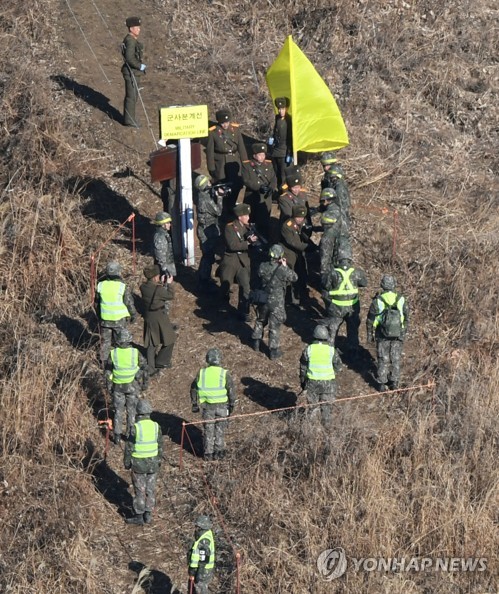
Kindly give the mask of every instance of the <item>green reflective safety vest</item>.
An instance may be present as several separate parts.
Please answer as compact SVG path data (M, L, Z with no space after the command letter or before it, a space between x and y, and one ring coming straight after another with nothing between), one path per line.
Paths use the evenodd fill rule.
M121 348L117 347L111 351L111 357L113 365L113 371L111 375L112 382L116 384L126 384L130 383L134 380L136 375L139 370L139 352L135 347Z
M226 386L226 370L218 366L209 366L209 367L201 369L198 376L197 386L199 401L200 403L215 404L222 404L228 402L228 398Z
M336 289L330 290L329 293L332 303L338 306L343 307L351 306L355 304L359 301L358 292L358 288L353 286L350 278L355 269L354 268L350 268L346 271L341 268L334 268L341 275L342 279L340 286Z
M156 457L158 454L158 444L159 424L149 419L144 419L134 424L135 430L135 442L132 457L137 458L145 458Z
M307 352L309 360L307 372L307 379L318 381L324 381L336 379L333 365L334 347L328 344L318 343L307 346Z
M378 315L377 313L373 322L373 328L378 327L382 320L383 314L385 309L392 306L396 303L398 310L400 314L401 326L403 329L405 325L405 317L403 311L404 306L405 302L405 298L402 296L399 297L397 293L392 291L388 291L378 296L376 301L377 305Z
M98 283L97 290L100 296L100 316L102 320L109 321L118 321L126 317L130 316L128 309L124 303L123 298L126 286L123 282L115 280L106 280Z
M189 568L194 569L198 569L200 561L204 564L204 570L210 570L214 569L215 559L215 548L214 539L213 535L212 530L207 530L195 541L192 547L191 552L189 564ZM209 541L210 554L208 559L204 560L200 558L200 546L201 540L205 539Z

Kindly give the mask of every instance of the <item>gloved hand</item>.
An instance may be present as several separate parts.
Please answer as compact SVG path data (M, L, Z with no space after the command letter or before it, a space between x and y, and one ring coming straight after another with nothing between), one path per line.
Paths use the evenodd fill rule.
M271 188L267 185L264 185L260 186L260 193L261 193L265 194L269 192Z
M230 404L228 406L228 416L229 416L233 413L234 409L234 405Z
M193 404L192 407L192 413L198 413L200 410L199 405L195 404Z
M293 161L293 157L290 155L288 155L285 159L285 163L286 165L290 165Z
M268 146L273 146L274 142L274 137L269 137L267 142Z
M140 71L145 73L147 66L145 64L141 64L140 67Z
M130 470L131 468L131 462L128 462L124 464L124 468L127 470Z

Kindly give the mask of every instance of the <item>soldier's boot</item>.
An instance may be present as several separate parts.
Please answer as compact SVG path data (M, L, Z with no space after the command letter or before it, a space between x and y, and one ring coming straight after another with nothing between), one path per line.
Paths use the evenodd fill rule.
M214 454L212 453L205 453L203 457L204 460L207 461L213 461L214 459Z
M112 442L116 445L119 445L121 442L121 434L115 433L113 433L111 437Z
M224 459L226 455L226 451L224 450L220 450L215 452L214 451L213 458L215 460L222 460Z
M399 389L400 386L400 382L397 380L392 380L390 383L391 389L395 390Z
M273 360L280 358L283 354L283 353L280 349L276 348L278 349L271 349L270 352L269 357L272 361Z
M388 390L388 386L385 384L379 384L379 392L386 392Z
M260 339L255 339L253 340L252 341L252 349L257 352L261 351L260 350L260 343L261 343Z
M148 511L145 511L143 515L143 519L144 523L148 524L152 522L152 512Z
M128 518L124 521L128 524L139 525L143 525L144 523L144 519L143 514L137 514L130 518Z

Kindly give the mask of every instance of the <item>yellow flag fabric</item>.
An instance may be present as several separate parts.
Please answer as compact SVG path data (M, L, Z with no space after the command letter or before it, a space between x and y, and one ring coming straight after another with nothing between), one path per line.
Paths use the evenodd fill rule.
M284 96L290 99L289 113L292 121L293 150L313 153L339 149L349 144L347 131L341 114L334 98L329 89L310 61L293 41L292 37L288 36L280 53L274 62L267 71L266 80L273 102L277 97Z

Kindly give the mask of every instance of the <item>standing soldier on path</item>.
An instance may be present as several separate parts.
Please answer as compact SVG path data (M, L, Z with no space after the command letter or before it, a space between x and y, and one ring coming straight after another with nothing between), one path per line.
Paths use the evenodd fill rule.
M253 157L251 160L243 161L242 170L242 177L246 190L244 202L250 205L252 216L252 221L256 226L259 232L267 239L269 238L270 223L272 203L272 197L277 187L277 182L274 170L270 161L266 159L266 154L267 146L263 143L253 143L252 148Z
M329 342L329 331L324 325L317 325L314 330L314 342L305 348L300 359L300 382L302 389L306 390L308 405L324 401L332 403L336 400L336 386L335 373L336 359L335 348ZM331 422L332 412L330 405L321 405L321 419L324 427L328 428ZM315 416L313 410L309 415L312 419Z
M213 188L208 177L202 174L197 176L194 182L194 186L198 190L197 205L197 236L199 241L202 254L198 269L198 283L200 291L208 291L216 288L212 284L211 274L213 265L215 261L215 255L221 239L221 232L219 222L219 218L222 214L224 193L222 189Z
M172 221L171 215L166 212L162 211L155 214L154 224L156 228L153 238L153 253L155 264L159 265L162 275L175 277L177 273L174 259L174 255L172 241L170 233Z
M230 288L235 279L239 286L238 307L239 316L246 321L249 315L249 303L251 264L248 252L250 244L257 242L257 236L252 234L249 225L250 206L246 204L238 204L234 209L234 213L237 218L225 226L224 234L225 244L225 253L219 269L219 274L221 281L221 298L224 307L228 304L230 296Z
M384 275L380 283L382 291L373 298L367 318L367 342L377 341L377 377L380 392L386 391L389 383L390 389L398 389L400 384L400 372L403 344L407 332L409 319L408 308L405 298L395 291L396 281L392 275Z
M134 304L133 298L129 289L123 281L121 275L122 269L121 265L116 262L109 262L106 267L106 278L98 283L95 296L94 305L100 321L101 343L101 363L104 368L107 361L112 344L116 342L116 338L118 330L126 327L126 322L129 320L133 323L136 317L136 310Z
M224 205L224 212L230 213L236 202L239 193L243 186L241 175L241 167L242 161L247 160L247 154L243 139L238 124L230 122L231 113L226 109L222 109L216 112L217 125L210 128L206 149L207 166L212 179L216 182L224 182L230 184L231 188Z
M272 148L272 162L276 174L279 191L282 191L286 176L285 171L286 167L292 163L293 159L292 134L292 128L291 117L288 113L289 101L288 97L279 97L275 99L275 105L278 111L275 117L275 121L272 136L269 140L269 144Z
M341 222L341 213L339 207L334 203L329 205L321 217L321 221L323 229L323 233L319 245L321 286L324 287L337 259L337 252L340 240L342 223Z
M301 174L297 168L292 167L288 169L286 180L288 188L279 198L278 202L280 213L280 222L281 224L287 219L293 216L292 213L293 206L301 206L306 208L306 212L305 216L308 217L308 196L302 189L301 185L302 181Z
M221 367L222 356L219 349L213 348L208 350L206 356L207 368L201 368L191 386L191 394L192 412L197 413L201 408L203 420L218 419L226 419L233 412L236 400L236 395L233 381L228 371ZM204 427L204 459L208 461L222 459L225 455L225 446L224 437L227 426L226 420L219 420L218 422L206 423Z
M126 523L139 525L150 523L155 505L155 493L157 477L161 464L163 449L163 438L160 426L156 422L151 420L152 407L148 400L139 400L137 407L137 414L138 420L133 426L124 450L124 468L132 471L132 479L135 495L133 501L134 516L127 519Z
M148 377L146 360L132 344L132 335L128 329L120 329L117 333L117 347L111 351L106 365L106 380L108 392L112 394L114 410L113 435L113 442L118 445L121 440L121 432L126 413L126 435L129 435L135 421L137 401L140 396L141 389L146 390L148 385Z
M351 223L350 214L351 200L343 169L339 163L337 163L337 158L335 152L327 152L322 155L321 160L324 170L324 175L321 181L321 189L330 188L334 189L337 197L338 203L342 212L342 216L346 227L347 232L349 232Z
M359 346L360 307L359 296L359 287L367 287L367 278L363 270L352 267L352 252L349 244L341 243L338 250L338 266L332 269L331 274L326 278L323 296L327 310L327 325L329 329L331 345L335 345L337 334L341 325L345 320L347 328L347 349L354 352Z
M147 281L140 286L144 310L144 345L147 350L147 359L149 376L156 374L160 369L172 367L171 362L176 335L168 315L166 304L174 298L173 279L170 275L166 280L166 286L161 282L160 271L158 264L143 270Z
M195 530L194 541L189 550L188 555L188 563L189 583L188 594L208 594L209 591L208 586L213 576L215 563L215 546L211 519L205 515L200 515L195 522Z
M284 249L281 245L277 244L271 247L269 251L270 261L261 264L257 273L261 280L262 288L266 296L266 303L259 304L257 308L257 317L252 335L253 342L252 346L255 351L259 351L265 327L268 323L269 329L269 339L270 359L274 360L282 356L280 348L280 333L281 325L286 321L285 298L287 285L294 282L298 279L297 274L287 266L286 258L284 256Z
M126 25L129 31L122 44L122 50L124 61L121 71L124 78L125 84L124 117L124 125L136 128L139 127L135 114L137 101L139 92L138 83L142 74L146 73L146 66L143 62L143 56L144 46L138 39L141 28L141 19L138 17L130 17L126 19Z
M307 265L305 257L305 251L309 243L309 238L303 233L303 227L307 211L305 206L293 206L292 213L292 218L285 221L281 228L281 239L284 246L284 252L287 263L292 270L296 272L298 279L295 284L291 287L291 301L293 305L300 305L307 296L307 280L308 276Z

